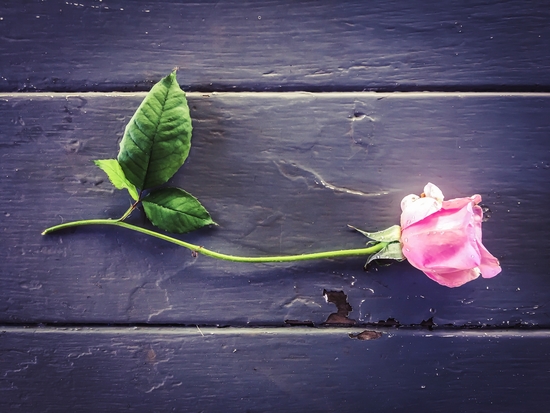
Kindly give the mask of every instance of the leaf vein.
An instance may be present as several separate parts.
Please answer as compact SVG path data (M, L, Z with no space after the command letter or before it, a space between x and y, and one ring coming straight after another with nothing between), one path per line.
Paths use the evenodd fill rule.
M170 87L172 83L173 80L171 80L170 85L167 87L165 89L164 97L162 102L158 102L161 104L161 114L158 118L155 126L153 135L151 140L152 142L152 148L154 148L154 145L156 141L157 134L159 127L166 102L167 99L170 91ZM145 180L147 180L148 171L149 171L151 163L151 155L147 160L147 165L145 169L146 173L145 176ZM147 186L144 182L144 187Z

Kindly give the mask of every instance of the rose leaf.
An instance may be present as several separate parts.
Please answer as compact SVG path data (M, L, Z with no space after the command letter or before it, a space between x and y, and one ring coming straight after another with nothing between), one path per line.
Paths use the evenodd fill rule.
M144 209L146 215L154 225L164 230L175 233L185 233L202 227L208 225L215 224L210 215L195 197L183 190L178 188L163 188L150 193L144 198L142 202Z
M189 153L191 142L192 125L185 93L179 88L175 71L154 85L138 108L126 127L120 146L120 150L117 158L127 179L139 189L149 189L167 182L183 164Z
M120 189L127 189L130 195L134 200L138 201L138 193L135 186L127 180L125 175L120 165L116 159L107 159L105 160L95 160L94 163L107 174L108 178L115 188Z

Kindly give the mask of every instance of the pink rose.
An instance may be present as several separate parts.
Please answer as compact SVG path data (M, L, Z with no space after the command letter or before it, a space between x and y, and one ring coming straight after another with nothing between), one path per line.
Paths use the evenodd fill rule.
M428 182L424 189L424 193L419 197L415 195L408 195L401 202L402 213L401 218L401 240L403 254L413 266L421 270L430 278L442 285L450 287L457 287L477 278L481 275L485 278L491 278L501 272L499 261L482 245L482 219L483 213L481 207L477 205L481 200L481 195L474 195L468 198L460 198L444 201L444 196L438 187Z

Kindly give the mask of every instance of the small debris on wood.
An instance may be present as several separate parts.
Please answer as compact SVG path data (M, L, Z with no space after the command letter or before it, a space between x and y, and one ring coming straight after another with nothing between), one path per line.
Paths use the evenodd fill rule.
M423 320L420 324L421 327L427 328L430 330L432 330L434 326L438 326L437 325L433 320L433 317L431 317L427 320Z
M377 322L371 324L373 325L381 327L398 327L402 326L400 322L395 319L390 317L386 320L380 320Z
M306 320L303 321L299 320L285 320L285 324L286 324L290 326L302 326L313 327L315 326L313 322L314 321Z
M382 337L382 333L380 332L369 330L365 330L360 333L356 334L351 333L350 332L349 337L353 339L364 340L374 340L379 338Z

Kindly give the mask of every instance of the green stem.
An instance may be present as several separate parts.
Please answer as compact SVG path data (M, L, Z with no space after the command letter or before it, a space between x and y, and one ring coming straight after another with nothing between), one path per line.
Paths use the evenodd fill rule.
M382 242L370 247L357 249L348 249L305 254L295 255L270 256L262 257L248 257L229 255L212 251L200 246L196 245L156 232L117 220L105 219L93 219L91 220L84 220L65 223L50 227L43 231L41 235L46 235L56 231L68 228L87 225L110 225L125 228L158 238L186 248L194 252L215 258L228 261L254 263L287 262L301 261L328 258L366 256L373 254L383 249L388 243Z
M124 221L134 210L136 208L139 201L139 200L137 201L131 205L129 209L117 220L119 221Z

